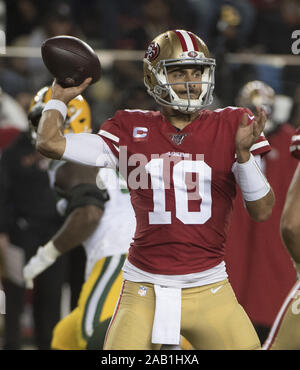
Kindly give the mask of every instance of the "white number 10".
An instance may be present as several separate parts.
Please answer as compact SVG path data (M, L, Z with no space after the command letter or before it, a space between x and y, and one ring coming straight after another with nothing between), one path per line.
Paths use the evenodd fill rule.
M203 161L181 160L173 166L173 179L175 196L176 210L176 217L185 224L204 224L211 216L211 207L212 203L211 194L211 168ZM171 224L171 211L166 211L166 200L163 173L164 160L161 157L156 159L153 159L145 165L146 170L150 175L152 184L154 208L152 212L149 212L149 224ZM202 201L200 211L192 212L188 210L188 193L185 178L186 173L197 173L199 181L197 185Z

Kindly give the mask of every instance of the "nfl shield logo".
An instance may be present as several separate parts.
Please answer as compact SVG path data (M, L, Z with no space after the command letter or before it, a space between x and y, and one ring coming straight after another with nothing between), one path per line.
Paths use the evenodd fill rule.
M176 145L180 145L181 144L183 140L186 135L187 134L175 134L172 136L172 140Z
M148 288L144 286L140 286L138 292L139 295L142 296L146 296Z

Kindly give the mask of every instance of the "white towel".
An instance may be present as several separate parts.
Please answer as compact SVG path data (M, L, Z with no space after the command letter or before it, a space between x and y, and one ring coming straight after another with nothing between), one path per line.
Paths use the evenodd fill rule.
M169 287L162 286L158 285L154 285L155 295L155 312L152 333L152 343L167 344L180 344L180 334L181 312L181 288Z

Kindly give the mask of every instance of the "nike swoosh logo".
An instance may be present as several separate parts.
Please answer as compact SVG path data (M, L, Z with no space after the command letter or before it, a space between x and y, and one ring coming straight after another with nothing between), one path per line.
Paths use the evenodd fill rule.
M216 288L211 288L211 292L214 294L224 286L222 285Z
M249 116L250 120L252 120L256 117L253 115L254 116L250 116L248 113L248 118Z

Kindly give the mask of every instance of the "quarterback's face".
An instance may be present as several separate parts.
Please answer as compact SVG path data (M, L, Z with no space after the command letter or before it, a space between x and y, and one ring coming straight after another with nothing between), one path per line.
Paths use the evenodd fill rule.
M202 77L201 67L194 67L190 68L182 67L175 67L170 67L168 70L168 79L170 84L172 84L172 88L179 98L184 99L188 98L186 82L190 82L189 87L190 99L198 99L201 93L202 89L201 81Z

